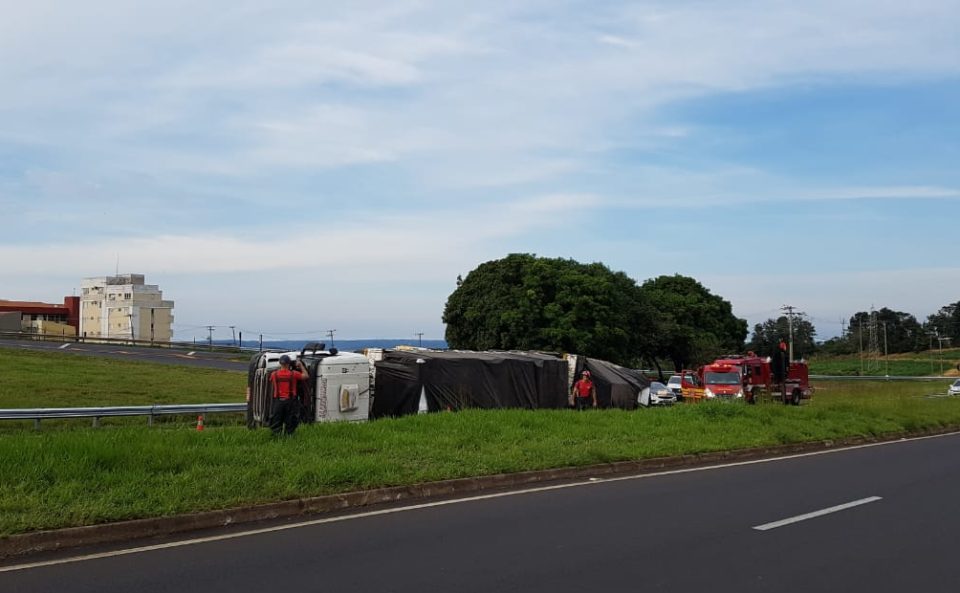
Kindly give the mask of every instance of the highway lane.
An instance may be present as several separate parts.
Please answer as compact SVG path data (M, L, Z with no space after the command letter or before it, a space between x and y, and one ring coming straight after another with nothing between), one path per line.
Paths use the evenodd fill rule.
M280 587L291 591L464 592L704 591L719 592L901 591L954 592L960 585L960 567L955 559L960 526L960 435L934 438L699 471L589 482L523 493L333 521L208 542L0 573L0 591L153 592L267 591ZM859 505L761 531L760 526L857 501Z
M1 340L0 349L7 348L35 351L54 352L61 352L115 359L129 360L227 370L245 371L248 363L228 360L236 355L212 352L206 352L201 349L194 350L166 349L105 344L24 340Z

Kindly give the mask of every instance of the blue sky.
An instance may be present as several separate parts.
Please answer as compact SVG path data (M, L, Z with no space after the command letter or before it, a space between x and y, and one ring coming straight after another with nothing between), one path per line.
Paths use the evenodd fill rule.
M727 299L752 326L789 303L810 314L823 338L838 333L841 319L873 305L909 311L921 318L960 296L956 222L960 215L960 5L949 1L669 2L440 2L432 0L334 3L299 1L126 2L99 0L72 5L40 0L28 4L4 1L0 53L0 298L59 301L85 278L120 271L143 273L176 301L176 337L188 339L208 323L284 339L335 328L343 338L443 336L442 307L456 280L482 262L517 251L603 262L641 281L662 274L690 274Z

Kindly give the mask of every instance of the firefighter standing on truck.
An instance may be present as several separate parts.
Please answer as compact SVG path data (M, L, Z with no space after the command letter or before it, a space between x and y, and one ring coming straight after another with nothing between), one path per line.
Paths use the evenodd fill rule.
M597 407L597 399L596 388L591 379L591 373L585 369L581 374L581 379L574 383L571 394L574 401L574 405L577 410L583 410L591 407L591 401L593 409Z
M281 368L273 372L270 377L273 396L270 428L274 435L280 435L282 429L288 435L292 435L299 424L299 402L297 398L297 382L308 379L308 371L301 361L297 361L300 372L291 369L291 358L287 355L282 355L279 360Z

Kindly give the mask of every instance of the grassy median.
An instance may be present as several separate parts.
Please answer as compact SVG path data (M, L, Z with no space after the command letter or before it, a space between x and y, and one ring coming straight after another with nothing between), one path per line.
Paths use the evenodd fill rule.
M38 352L0 347L0 408L110 406L191 403L217 403L243 401L247 374L239 372L103 358L85 355L55 352Z
M678 405L671 408L624 411L510 410L443 413L358 424L304 425L293 438L274 440L265 430L249 431L242 427L223 427L197 432L188 428L132 426L0 434L0 535L137 518L161 516L368 488L499 473L862 435L878 435L905 430L960 425L960 399L922 397L935 392L945 392L946 385L922 383L824 383L814 400L801 406L724 404Z

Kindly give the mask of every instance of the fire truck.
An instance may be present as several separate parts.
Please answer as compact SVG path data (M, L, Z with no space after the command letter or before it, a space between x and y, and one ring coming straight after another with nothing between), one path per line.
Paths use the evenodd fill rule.
M750 352L745 355L726 355L697 370L683 372L681 387L685 400L699 401L713 399L737 400L756 403L764 399L781 400L785 404L799 405L802 399L810 399L814 391L809 382L809 370L806 361L795 361L787 362L785 354L774 357L761 357Z

